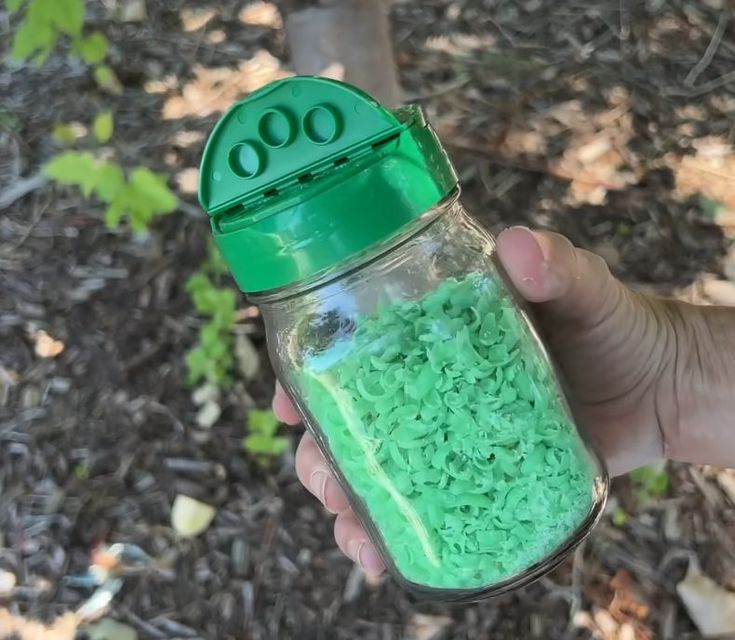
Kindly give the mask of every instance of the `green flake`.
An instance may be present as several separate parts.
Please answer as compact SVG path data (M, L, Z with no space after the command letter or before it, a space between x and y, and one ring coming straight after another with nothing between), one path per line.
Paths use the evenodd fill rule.
M509 578L542 560L567 540L590 513L597 467L586 450L566 410L552 372L538 352L536 340L509 296L489 277L474 273L461 280L448 280L421 300L383 304L373 315L357 317L347 344L329 346L303 345L304 368L295 381L319 425L344 476L364 504L398 570L411 582L435 588L460 589L481 588Z

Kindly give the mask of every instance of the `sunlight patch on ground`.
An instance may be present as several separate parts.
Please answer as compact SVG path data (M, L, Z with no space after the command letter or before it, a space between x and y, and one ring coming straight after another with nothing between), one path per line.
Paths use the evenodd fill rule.
M199 169L194 167L188 167L178 173L175 178L179 192L186 194L196 194L198 191Z
M716 137L704 137L692 141L691 145L696 153L681 157L671 153L665 158L666 164L674 173L676 180L676 196L687 197L694 195L701 195L718 205L714 212L716 221L721 224L735 227L735 148L724 139Z
M204 133L200 131L190 130L177 131L172 140L173 145L180 148L187 148L203 141L205 137Z
M177 119L189 116L205 117L218 112L223 112L234 102L272 81L292 75L281 66L280 61L265 50L261 50L248 60L242 61L236 69L224 67L208 68L197 65L193 67L194 78L183 87L181 94L168 98L164 104L163 111L163 119Z
M183 8L180 13L180 18L183 29L186 32L191 32L199 30L208 24L217 14L216 10L209 8L194 9L188 8Z
M78 626L77 617L73 614L66 614L58 618L49 626L36 621L13 615L6 609L0 609L0 629L2 633L21 640L74 640Z
M213 44L220 44L225 41L226 37L226 33L220 29L216 29L207 34L206 39L208 43Z
M511 130L504 136L499 149L505 157L545 164L551 140L563 138L565 146L562 155L548 159L548 172L570 183L566 201L573 206L585 203L599 205L604 202L609 191L621 190L639 182L642 172L638 159L627 147L633 134L632 119L627 94L621 90L614 90L609 98L609 109L597 112L586 111L580 100L566 101L534 115L520 127Z
M551 161L551 168L558 176L571 180L567 198L570 204L590 203L597 206L605 201L608 191L621 190L639 181L640 177L637 160L626 147L633 134L632 119L626 95L620 95L617 103L609 110L591 114L583 110L579 104L563 103L552 116L570 129L571 136L568 144L561 157Z
M448 35L434 36L427 39L426 44L426 48L431 51L440 52L455 56L461 56L480 51L486 51L492 49L496 46L496 38L490 34L484 34L480 35L459 33L453 33Z
M276 5L270 2L260 1L250 3L243 8L238 15L239 20L244 24L248 25L269 27L276 30L281 29L283 25L281 15Z

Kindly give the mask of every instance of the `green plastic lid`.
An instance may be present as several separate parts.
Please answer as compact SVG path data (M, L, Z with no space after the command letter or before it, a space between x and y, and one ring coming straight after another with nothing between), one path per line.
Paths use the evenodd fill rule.
M281 288L321 273L393 234L448 196L457 185L457 176L443 148L417 106L390 111L353 86L323 78L291 77L268 85L232 107L217 124L208 140L201 163L199 201L210 216L215 240L241 290L252 293Z

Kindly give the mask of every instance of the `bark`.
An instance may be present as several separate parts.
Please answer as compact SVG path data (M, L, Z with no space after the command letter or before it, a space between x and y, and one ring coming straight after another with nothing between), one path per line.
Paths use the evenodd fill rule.
M317 2L310 0L293 0L286 7L286 32L295 71L300 74L325 76L351 83L361 88L388 106L398 106L401 102L386 6L383 0L324 0Z

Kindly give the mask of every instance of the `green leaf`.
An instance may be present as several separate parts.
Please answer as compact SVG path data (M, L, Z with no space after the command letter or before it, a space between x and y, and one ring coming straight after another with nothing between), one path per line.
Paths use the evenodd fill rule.
M85 12L85 4L84 0L46 0L44 3L46 12L48 17L58 30L70 36L76 36L80 34L83 25ZM40 0L33 0L34 3Z
M99 167L97 171L97 180L95 186L95 190L99 198L106 202L111 203L117 200L126 187L125 177L122 168L117 164L110 162L106 162Z
M53 127L52 136L54 140L63 145L72 145L76 140L76 136L73 129L70 125L63 123L55 123Z
M93 75L95 81L100 88L114 95L119 95L123 93L123 88L112 68L107 65L101 65L94 68Z
M249 428L251 432L269 435L274 434L278 427L278 421L272 410L260 410L254 409L249 412L248 419Z
M114 123L113 114L109 111L98 113L93 122L93 132L96 139L99 143L104 144L108 142L112 136L114 128Z
M62 184L76 185L80 187L84 195L88 197L95 185L98 177L98 169L93 154L86 152L69 151L60 154L51 159L44 167L44 172L46 176Z
M79 39L74 42L73 47L74 53L80 57L88 64L97 64L103 61L107 55L108 47L108 40L101 32L96 31L88 36Z
M249 453L272 456L280 455L288 446L288 439L281 437L274 438L269 436L261 435L249 435L243 441L243 446Z
M177 204L177 200L174 194L166 185L166 179L156 174L144 167L136 167L132 172L130 176L129 183L130 188L134 191L136 198L144 199L151 210L157 213L168 213L174 210Z
M105 212L105 216L104 217L106 226L111 229L115 229L119 224L126 210L126 205L124 197L118 197L112 201Z
M198 347L189 351L185 357L185 361L187 368L187 380L190 385L195 384L206 377L209 366L209 362L204 350Z
M5 4L7 9L10 14L16 13L20 9L23 4L25 0L5 0Z
M210 237L208 248L208 258L202 266L202 269L209 272L214 275L222 275L228 273L229 269L218 247Z
M50 26L44 23L39 23L26 19L20 24L15 33L11 54L11 59L17 62L29 59L35 53L48 47L50 42L55 42L53 31Z

